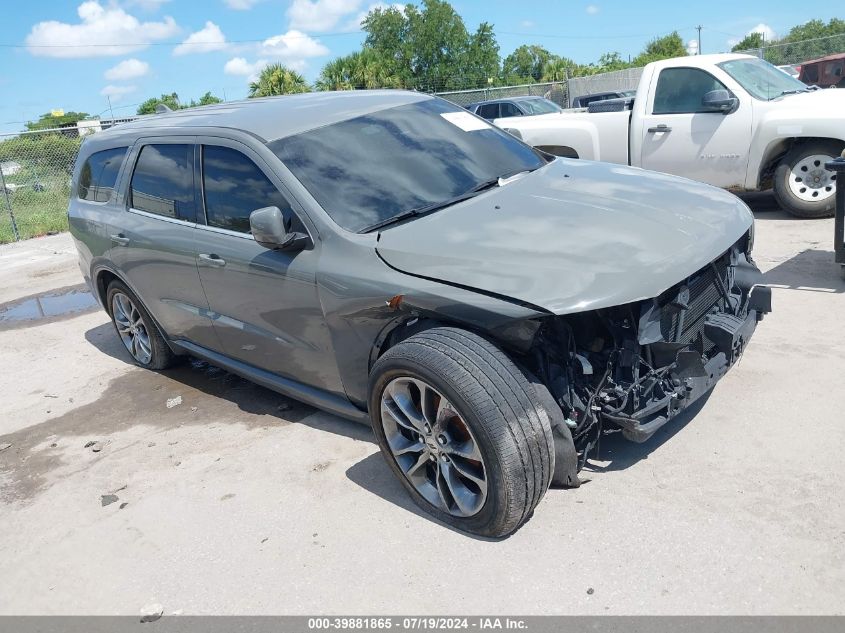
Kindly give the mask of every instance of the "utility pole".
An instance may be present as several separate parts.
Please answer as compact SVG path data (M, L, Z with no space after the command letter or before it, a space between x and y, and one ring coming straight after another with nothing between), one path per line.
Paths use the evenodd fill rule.
M698 39L697 54L700 55L702 54L701 49L702 49L701 44L701 35L702 25L698 25L696 28L698 32Z
M107 97L109 108L110 114L112 121L112 127L114 124L114 116L111 102L110 97L108 94Z

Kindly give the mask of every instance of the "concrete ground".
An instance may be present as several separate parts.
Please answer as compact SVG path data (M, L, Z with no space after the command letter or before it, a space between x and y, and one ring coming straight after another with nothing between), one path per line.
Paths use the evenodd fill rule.
M424 613L429 614L845 614L845 515L843 490L845 434L842 398L845 393L845 283L832 259L833 220L801 221L781 213L766 195L750 199L757 213L756 258L773 290L774 312L764 320L742 361L720 382L706 403L641 446L608 437L583 476L589 481L578 490L551 490L523 529L504 541L477 540L433 522L415 508L385 465L367 429L291 401L200 362L157 374L131 365L103 311L86 306L72 244L67 234L0 247L0 446L12 444L0 452L0 614L136 614L146 603L162 603L165 613L218 614Z

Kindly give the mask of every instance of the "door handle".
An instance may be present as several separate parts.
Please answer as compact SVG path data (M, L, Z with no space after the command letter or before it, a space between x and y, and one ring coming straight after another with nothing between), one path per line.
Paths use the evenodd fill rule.
M122 234L121 233L110 235L111 241L120 246L126 246L130 243L130 239Z
M198 254L199 259L208 264L217 267L222 267L226 264L225 260L221 258L215 254Z
M667 133L672 131L672 128L664 124L660 124L655 127L648 128L648 133Z

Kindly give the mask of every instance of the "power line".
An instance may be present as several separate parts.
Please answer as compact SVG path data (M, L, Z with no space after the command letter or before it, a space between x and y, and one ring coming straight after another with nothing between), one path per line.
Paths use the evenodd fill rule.
M65 48L128 48L154 46L198 46L248 44L263 43L270 39L280 37L287 40L306 39L316 39L328 37L337 37L350 35L363 34L362 30L318 34L313 37L307 34L291 35L273 35L258 39L228 40L193 42L180 41L138 42L129 43L125 42L113 43L63 44L42 44L14 43L0 43L0 48L19 48L42 49Z

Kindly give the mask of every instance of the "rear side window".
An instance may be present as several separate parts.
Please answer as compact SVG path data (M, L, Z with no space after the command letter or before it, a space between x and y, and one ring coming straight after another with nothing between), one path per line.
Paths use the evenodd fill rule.
M507 117L522 116L522 112L514 104L509 102L501 103L501 117Z
M106 202L110 199L115 187L119 171L128 148L120 147L94 153L87 158L81 169L77 190L77 194L80 199L96 202Z
M230 148L218 146L203 146L203 182L207 225L244 233L251 233L249 218L250 214L257 209L272 206L278 206L287 220L291 217L290 205L286 199L254 162L242 153Z
M135 209L166 217L192 222L196 222L193 170L193 145L183 144L152 144L143 146L133 173L130 192L130 205Z
M480 116L486 119L494 119L499 118L499 106L498 102L493 104L485 104L479 107L477 113Z

